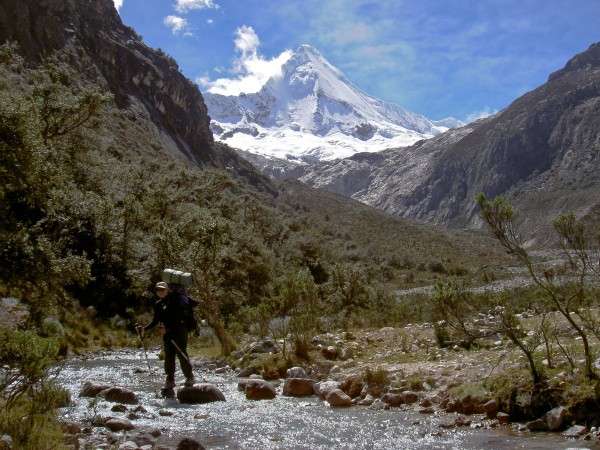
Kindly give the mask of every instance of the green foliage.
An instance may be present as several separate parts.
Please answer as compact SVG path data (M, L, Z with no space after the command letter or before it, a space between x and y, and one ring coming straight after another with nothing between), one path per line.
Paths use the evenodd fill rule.
M42 338L32 333L16 332L0 329L0 364L4 365L0 379L0 388L2 395L0 402L0 434L10 435L18 448L34 449L51 447L60 441L61 437L54 410L69 403L68 393L63 389L56 386L51 380L56 369L55 364L58 352L58 340L51 338Z
M327 284L328 300L330 312L334 314L339 313L341 317L343 327L348 328L348 320L351 316L357 314L360 310L369 308L369 295L368 282L363 271L354 266L348 265L339 265L335 264L332 270L330 279Z
M363 377L364 382L372 388L376 388L383 389L389 386L391 378L389 371L378 367L374 370L369 367L367 367L364 372Z

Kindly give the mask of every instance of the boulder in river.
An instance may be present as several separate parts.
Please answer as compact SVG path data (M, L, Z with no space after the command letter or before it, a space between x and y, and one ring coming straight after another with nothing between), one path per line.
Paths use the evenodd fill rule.
M251 400L255 400L272 399L276 397L276 392L275 388L272 383L264 380L256 379L249 379L245 384L244 390L247 399Z
M135 427L129 420L120 418L112 418L105 422L104 426L114 432L121 431L127 431L131 430Z
M93 397L97 396L100 392L104 391L112 387L110 384L101 382L90 381L86 381L79 395L81 397Z
M352 399L340 389L334 389L327 395L326 400L332 407L348 407L352 405Z
M128 389L121 387L115 386L100 392L97 396L104 397L107 401L125 404L130 404L135 405L139 403L139 400L136 394L132 391Z
M288 396L297 397L301 397L310 396L314 395L314 381L310 379L300 378L287 378L284 383L283 390L283 395Z
M226 401L224 394L215 386L209 383L200 383L190 387L183 387L177 391L177 398L180 403L193 404L208 403L218 401Z
M314 393L320 397L321 399L325 399L331 391L340 387L340 382L332 380L327 380L329 381L325 381L319 382L314 384Z

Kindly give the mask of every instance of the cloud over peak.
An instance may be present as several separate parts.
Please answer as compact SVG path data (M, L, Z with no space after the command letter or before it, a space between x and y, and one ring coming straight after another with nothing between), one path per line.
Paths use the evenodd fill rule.
M209 92L225 95L237 95L243 92L248 93L258 92L270 77L281 75L281 67L292 55L291 50L286 50L276 57L270 59L266 58L259 53L260 39L252 27L244 25L236 29L235 33L236 37L235 42L236 55L230 71L233 77L229 78L220 78L214 81L207 77L200 77L196 79L197 83Z

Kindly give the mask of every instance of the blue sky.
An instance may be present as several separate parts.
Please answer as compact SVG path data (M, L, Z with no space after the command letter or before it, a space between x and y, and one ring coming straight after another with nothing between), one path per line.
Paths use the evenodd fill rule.
M283 61L302 44L312 45L332 64L344 72L347 78L366 93L432 119L452 117L468 121L503 109L520 96L546 82L550 73L564 66L569 59L600 40L600 0L214 0L114 0L123 22L135 29L147 45L161 49L176 59L184 75L197 82L202 92L209 90L233 93L256 90L266 78L277 71Z

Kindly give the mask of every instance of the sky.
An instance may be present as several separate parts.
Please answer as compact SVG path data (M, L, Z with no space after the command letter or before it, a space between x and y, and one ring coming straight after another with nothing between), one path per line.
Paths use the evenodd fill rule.
M333 65L342 71L352 83L367 94L395 104L434 120L452 117L468 122L497 112L525 93L545 83L551 73L563 67L569 59L600 40L600 0L246 0L114 0L123 23L134 28L148 46L161 49L175 59L184 75L197 83L201 91L234 94L258 91L268 78L279 73L281 66L297 48L304 44L312 45Z

